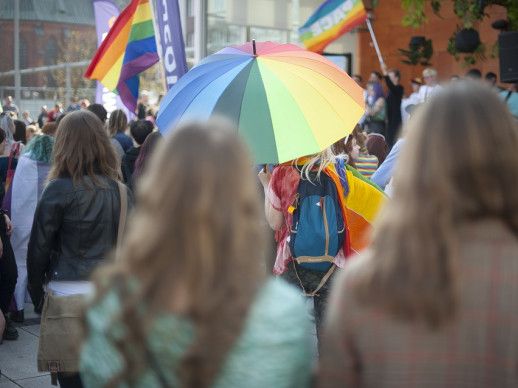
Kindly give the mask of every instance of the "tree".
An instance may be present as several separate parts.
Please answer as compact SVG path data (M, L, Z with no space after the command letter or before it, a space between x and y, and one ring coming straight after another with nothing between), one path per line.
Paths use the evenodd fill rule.
M70 63L91 60L96 52L96 40L95 31L80 32L78 31L70 31L67 37L64 37L57 42L57 55L52 64L59 64ZM71 78L72 95L78 94L79 90L95 87L95 82L84 78L84 68L70 68ZM49 82L49 77L52 77L57 87L63 90L66 86L66 69L56 69L48 72L47 76L47 85Z
M456 43L460 33L467 33L473 36L475 35L472 30L476 31L473 24L483 20L490 15L484 12L487 7L495 5L503 6L507 10L508 24L508 30L518 30L518 0L402 0L403 9L406 9L406 13L402 21L403 26L419 27L428 22L428 17L424 10L426 4L430 4L435 15L441 17L440 11L444 2L453 3L454 11L459 20L456 31L450 38L448 45L448 52L454 56L457 61L462 58L465 65L471 65L479 61L485 60L487 49L483 42L479 41L473 52L466 54L461 54ZM490 48L490 55L495 56L497 47L496 41Z

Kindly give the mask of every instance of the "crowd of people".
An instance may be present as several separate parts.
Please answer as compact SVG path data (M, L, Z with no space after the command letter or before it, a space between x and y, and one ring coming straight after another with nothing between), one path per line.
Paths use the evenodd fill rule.
M234 126L224 121L186 124L165 140L155 126L155 108L130 121L121 109L108 114L103 106L74 98L65 112L59 103L49 112L44 106L38 119L27 126L28 114L17 120L18 109L9 96L0 119L0 173L3 204L0 213L0 340L17 340L16 322L23 322L26 301L43 317L37 365L44 369L46 317L60 304L69 317L78 309L81 323L77 336L64 338L68 361L50 370L62 387L340 387L518 387L518 347L514 341L518 301L518 201L513 187L518 183L518 84L507 91L495 87L496 77L471 70L463 78L439 84L436 70L429 68L412 81L407 95L398 70L383 67L371 74L365 90L366 113L350 134L320 152L274 166L255 167ZM312 327L316 328L316 347L312 347ZM356 82L362 85L362 76L354 75Z

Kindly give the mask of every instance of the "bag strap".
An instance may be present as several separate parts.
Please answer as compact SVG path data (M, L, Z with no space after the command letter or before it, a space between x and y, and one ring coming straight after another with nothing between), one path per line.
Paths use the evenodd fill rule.
M117 180L118 188L119 186L120 202L120 213L118 229L117 246L117 250L121 246L126 222L127 214L127 194L125 186L121 182Z
M511 91L513 90L509 90L507 95L506 96L505 100L503 101L507 102L510 98L513 92Z
M298 279L303 291L303 295L309 297L311 297L318 296L317 292L324 286L334 271L336 267L336 263L335 265L334 262L325 275L324 275L319 284L315 290L309 293L307 293L303 284L298 274L295 263L295 260L292 260L292 261L297 279Z

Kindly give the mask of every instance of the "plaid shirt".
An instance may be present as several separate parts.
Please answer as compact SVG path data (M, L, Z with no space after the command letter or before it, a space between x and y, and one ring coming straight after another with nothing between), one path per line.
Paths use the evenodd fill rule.
M421 388L436 387L474 388L481 387L518 387L518 238L497 221L489 221L462 228L459 263L459 305L456 317L453 322L435 331L430 330L415 323L398 321L377 309L361 307L347 288L347 278L353 276L356 267L366 265L360 259L352 260L336 281L329 311L328 320L321 350L318 387L365 387L388 388L417 387Z

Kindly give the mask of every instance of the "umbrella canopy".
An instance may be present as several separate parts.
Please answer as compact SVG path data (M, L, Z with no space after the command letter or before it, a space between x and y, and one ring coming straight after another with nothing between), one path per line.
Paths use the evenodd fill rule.
M362 88L358 85L340 68L324 57L294 45L268 42L258 43L253 42L239 46L226 48L204 59L178 81L163 99L158 113L157 124L160 131L166 133L180 123L195 120L204 120L216 115L225 117L237 126L239 134L248 144L257 163L281 163L319 152L350 133L365 111Z

